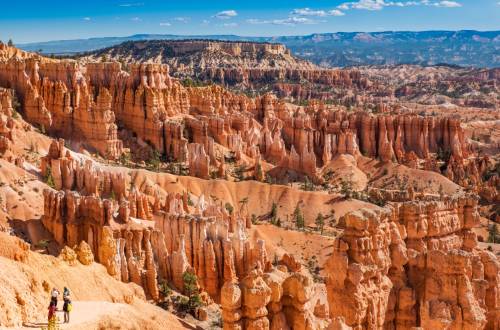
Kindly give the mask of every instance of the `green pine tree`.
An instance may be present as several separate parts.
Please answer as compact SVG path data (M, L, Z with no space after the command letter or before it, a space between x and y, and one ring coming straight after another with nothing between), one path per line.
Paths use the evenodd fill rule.
M498 229L496 224L491 224L488 229L489 236L488 237L488 242L491 243L495 243L499 242L498 235Z
M325 222L324 215L323 217L322 213L318 213L317 218L316 216L315 223L316 225L318 230L323 234L324 226Z
M303 229L305 225L305 222L304 217L300 208L299 205L297 205L294 211L293 215L296 225L297 228L299 229Z

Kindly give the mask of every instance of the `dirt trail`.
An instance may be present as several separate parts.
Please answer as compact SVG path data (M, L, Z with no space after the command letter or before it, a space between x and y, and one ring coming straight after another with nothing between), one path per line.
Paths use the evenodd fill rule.
M161 318L156 315L141 315L138 309L126 304L100 301L73 301L73 309L70 315L70 323L63 324L64 317L63 312L57 312L59 329L86 330L110 328L129 329L136 329L136 322L140 321L142 325L141 329L154 329L160 325L168 325L168 328L173 330L182 329L196 329L167 312L161 313ZM0 329L42 329L47 328L47 323L46 319L40 319L29 323L25 323L23 327L15 328L4 328L0 327ZM138 320L138 318L151 318L152 324L144 326L143 320ZM63 308L61 300L58 305L59 310Z

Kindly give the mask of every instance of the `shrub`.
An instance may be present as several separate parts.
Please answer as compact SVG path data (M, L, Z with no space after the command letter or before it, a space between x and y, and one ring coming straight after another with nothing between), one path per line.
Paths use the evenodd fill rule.
M238 181L242 181L246 179L245 178L244 174L246 171L246 167L244 165L240 165L234 169L234 173L235 177Z
M271 219L275 219L277 216L277 205L274 201L272 204L272 206L270 214Z
M168 298L172 293L172 291L167 282L166 281L162 281L159 285L159 291L163 296L164 298Z
M55 189L55 186L54 179L51 172L51 168L49 165L47 168L47 173L44 178L45 183L50 187L54 189Z
M225 203L225 208L228 212L231 216L232 215L234 211L234 207L228 202Z
M498 229L496 224L491 224L488 228L488 242L491 243L496 243L500 241L498 238Z
M343 194L347 199L351 199L353 196L353 190L351 181L347 180L342 180L341 185L341 194Z
M310 180L308 176L306 176L304 182L302 184L302 190L309 191L314 191L315 189L314 183Z
M160 169L161 161L161 157L160 153L156 150L153 150L153 151L149 160L148 161L148 166L150 169L158 172Z

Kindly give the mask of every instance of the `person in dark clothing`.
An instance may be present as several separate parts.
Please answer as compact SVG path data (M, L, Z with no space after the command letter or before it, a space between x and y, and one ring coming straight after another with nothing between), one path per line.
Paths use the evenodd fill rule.
M64 304L63 305L64 319L64 323L69 323L70 319L70 313L72 309L72 305L69 294L69 290L68 293L64 295L63 300Z

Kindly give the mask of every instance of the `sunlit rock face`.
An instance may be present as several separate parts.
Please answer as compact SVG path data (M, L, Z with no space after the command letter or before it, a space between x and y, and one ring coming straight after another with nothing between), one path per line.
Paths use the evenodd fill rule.
M416 327L439 329L454 327L465 329L493 329L498 326L499 270L500 264L494 255L486 251L478 250L476 236L471 230L478 223L477 202L474 198L463 197L434 202L417 202L395 203L392 208L375 211L361 210L348 214L340 221L345 233L336 241L333 255L327 265L329 274L327 284L331 317L343 317L346 324L354 328L365 329L378 328L409 329Z

